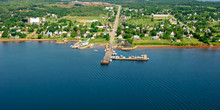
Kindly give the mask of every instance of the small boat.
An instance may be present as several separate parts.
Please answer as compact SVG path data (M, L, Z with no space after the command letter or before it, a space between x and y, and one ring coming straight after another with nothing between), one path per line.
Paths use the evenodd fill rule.
M96 51L99 51L95 49L94 51L98 52Z
M110 62L112 62L112 59L110 59Z

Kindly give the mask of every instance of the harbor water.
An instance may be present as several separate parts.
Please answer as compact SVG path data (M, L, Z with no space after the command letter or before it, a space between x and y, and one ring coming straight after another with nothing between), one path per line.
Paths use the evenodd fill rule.
M107 66L99 65L105 53L104 47L98 46L94 46L90 49L80 50L70 48L70 43L62 45L58 45L54 42L0 42L0 110L75 110L139 110L160 109L175 110L179 109L194 110L220 110L220 50L210 49L180 49L176 48L158 49L139 49L131 51L122 51L116 50L118 55L131 56L138 56L146 53L150 60L141 62L133 61L113 61Z

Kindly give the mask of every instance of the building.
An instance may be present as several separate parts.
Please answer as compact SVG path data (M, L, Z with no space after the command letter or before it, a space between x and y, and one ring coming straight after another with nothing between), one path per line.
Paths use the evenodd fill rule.
M87 37L88 34L86 33L82 35L84 36L82 37Z
M80 35L81 33L81 31L79 30L77 30L77 35Z
M71 32L67 32L67 37L70 37L71 36Z
M170 23L173 24L177 24L177 20L170 19Z
M159 39L159 36L152 36L153 41L154 40Z
M40 18L38 17L36 18L30 18L30 23L33 24L39 24L40 22Z
M79 39L81 38L81 36L77 36L74 38Z
M160 32L157 32L158 37L159 36L163 36L163 32L162 31L158 31Z
M168 19L169 18L169 14L153 14L152 12L152 18L155 19Z
M28 33L28 31L21 31L22 34L24 34Z
M1 30L0 33L0 37L2 37L3 32Z
M87 41L82 42L81 45L82 46L88 45L89 43L88 39Z
M139 40L139 36L138 35L134 35L133 38Z
M109 10L113 10L113 7L105 7L105 9Z
M45 35L45 36L52 37L53 37L53 33L48 31Z
M172 30L170 37L174 37L175 35L173 31Z
M120 35L119 34L118 39L123 39L122 35Z

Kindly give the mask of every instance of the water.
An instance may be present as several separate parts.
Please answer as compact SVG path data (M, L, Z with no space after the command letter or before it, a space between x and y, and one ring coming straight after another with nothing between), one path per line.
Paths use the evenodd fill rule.
M196 0L199 1L203 1L216 2L220 2L220 0Z
M141 49L127 52L117 51L118 54L129 55L140 55L146 53L151 59L146 62L118 61L114 61L108 66L101 66L100 62L104 55L104 48L99 46L86 50L76 50L69 48L70 44L64 45L57 45L53 42L29 42L23 43L10 42L8 43L0 43L0 110L13 110L17 109L26 110L76 110L134 110L161 109L173 110L180 109L189 109L193 110L198 109L210 109L215 110L220 109L220 74L219 70L220 66L220 50L200 49ZM99 52L94 52L95 48Z

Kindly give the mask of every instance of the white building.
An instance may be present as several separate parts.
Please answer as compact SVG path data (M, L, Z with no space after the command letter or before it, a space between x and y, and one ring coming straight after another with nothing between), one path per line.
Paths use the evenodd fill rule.
M1 30L0 33L0 37L1 37L3 32Z
M113 7L105 7L105 9L109 10L113 10Z
M36 24L40 23L40 18L38 17L36 18L30 18L30 23L32 24Z
M135 39L139 39L139 36L138 35L134 35L133 38Z
M175 36L174 32L171 32L171 33L170 37L174 37Z

